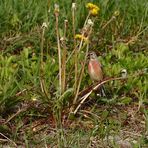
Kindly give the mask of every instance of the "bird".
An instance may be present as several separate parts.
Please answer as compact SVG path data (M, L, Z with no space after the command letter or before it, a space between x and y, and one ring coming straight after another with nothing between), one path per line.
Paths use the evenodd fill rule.
M88 53L89 58L88 65L88 71L89 75L93 82L98 82L103 80L103 73L102 66L99 60L98 59L98 58L95 52L93 51L92 51ZM102 86L101 88L101 92L103 97L107 96L105 94L105 92Z

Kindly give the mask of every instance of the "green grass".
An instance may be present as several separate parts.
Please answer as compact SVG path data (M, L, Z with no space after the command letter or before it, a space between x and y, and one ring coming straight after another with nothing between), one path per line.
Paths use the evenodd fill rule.
M99 55L99 59L103 65L105 77L119 77L122 69L126 69L128 73L128 79L111 81L105 84L105 86L110 95L110 99L102 98L97 97L94 93L82 104L73 120L68 119L75 94L74 91L75 76L74 67L75 62L73 56L66 64L66 89L64 93L60 95L59 81L58 76L59 70L57 41L56 37L54 7L54 2L58 3L60 8L59 17L59 33L61 38L64 34L64 19L68 20L66 43L62 44L61 49L63 57L63 50L66 45L67 55L68 59L74 48L74 40L72 30L71 1L61 0L57 1L27 0L6 0L8 1L1 0L0 3L0 124L0 144L14 146L14 145L27 147L40 145L42 147L52 146L65 147L92 147L91 145L106 147L119 147L119 141L125 142L130 142L134 148L148 146L147 132L148 126L147 110L148 98L148 86L147 84L148 78L147 74L148 62L147 58L148 54L147 50L148 44L147 40L148 36L147 19L148 21L148 4L147 0L131 0L126 2L113 0L93 0L92 2L99 6L101 9L98 16L91 20L95 20L89 43L89 51L93 50ZM88 11L85 6L88 1L83 0L77 2L76 21L75 20L76 33L80 33L88 13ZM85 68L80 87L80 91L87 89L92 83L87 72L87 65ZM86 43L82 47L78 57L78 74L80 74L86 51ZM43 22L48 24L44 35L42 26ZM79 103L78 99L74 107L75 109ZM115 12L119 12L119 16L115 16Z

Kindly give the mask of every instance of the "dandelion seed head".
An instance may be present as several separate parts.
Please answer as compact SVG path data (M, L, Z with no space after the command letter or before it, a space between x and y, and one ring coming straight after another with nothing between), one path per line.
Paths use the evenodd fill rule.
M60 41L64 41L64 37L62 37L61 36Z
M87 21L88 25L93 26L94 24L92 20L90 19L88 19L88 23Z
M76 9L76 3L72 3L72 9Z
M46 22L43 22L42 27L43 28L47 28L48 27Z
M54 11L55 13L59 13L59 6L60 5L56 4L54 6Z

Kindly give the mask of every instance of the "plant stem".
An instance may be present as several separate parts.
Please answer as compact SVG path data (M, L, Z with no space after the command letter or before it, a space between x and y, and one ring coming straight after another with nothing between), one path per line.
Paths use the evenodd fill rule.
M62 80L61 75L62 70L61 67L61 51L60 44L59 35L58 22L58 15L59 14L55 13L56 19L56 30L57 40L58 50L58 54L59 68L59 92L61 96L62 91L61 87L62 85L61 86L62 81L60 80Z
M41 50L40 63L40 84L42 92L45 94L48 99L49 99L49 97L45 84L44 77L43 79L44 73L44 65L43 58L43 54L44 50L43 52L44 44L44 40L45 28L43 25L42 29L43 28L41 39Z
M114 17L113 15L110 20L108 20L106 24L105 24L102 28L103 31L112 21L116 19L115 15Z
M74 56L75 70L75 76L74 89L74 93L76 93L78 78L78 49L77 51L76 46L75 31L75 6L74 8L75 4L76 3L71 4L73 5L72 8L72 29L73 33L74 45Z
M78 82L78 86L76 92L76 93L73 103L74 105L76 103L79 91L81 83L83 76L86 63L87 59L88 52L89 48L89 43L87 43L87 50L86 50L84 63L83 63L80 75L80 78Z
M89 32L88 31L87 41L88 39L87 43L86 41L87 47L85 55L84 63L81 70L80 75L80 80L79 78L77 89L73 103L74 105L76 103L79 92L80 87L82 79L84 72L85 64L86 66L87 57L89 49L89 38L92 32L92 26L91 25ZM86 25L86 21L87 22L90 15L89 13L85 22L84 25L83 29ZM79 47L79 50L81 49L80 46L83 46L81 45L83 40L82 39ZM83 33L84 35L84 32Z
M86 23L87 23L90 16L90 12L87 16L87 17L84 23L82 31L85 27L86 25ZM79 53L82 47L82 44L84 39L82 38L79 45L78 52ZM85 32L83 30L82 35L83 37Z
M62 67L61 80L62 78L61 83L61 85L62 89L61 87L62 91L61 89L62 93L64 93L66 85L66 59L67 49L65 41L66 43L66 37L67 27L67 23L68 23L66 19L64 22L64 33L63 42L63 46L62 61Z

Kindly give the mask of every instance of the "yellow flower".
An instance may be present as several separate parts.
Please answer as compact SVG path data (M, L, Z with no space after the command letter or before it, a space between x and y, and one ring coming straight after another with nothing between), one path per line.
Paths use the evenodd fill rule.
M91 3L87 3L86 8L90 9L88 10L96 9L98 12L100 9L98 6Z
M84 36L80 34L76 34L75 37L75 39L87 41L88 39Z
M75 37L75 39L81 39L82 37L82 35L80 34L76 34Z
M96 9L92 9L91 11L90 9L90 13L92 16L96 16L98 13L98 11Z
M114 16L119 16L120 15L120 11L115 11L114 14Z
M90 12L91 15L96 16L100 10L100 8L98 6L91 3L87 3L86 8L88 8Z
M95 8L94 7L94 4L90 3L87 3L86 8L91 9Z

